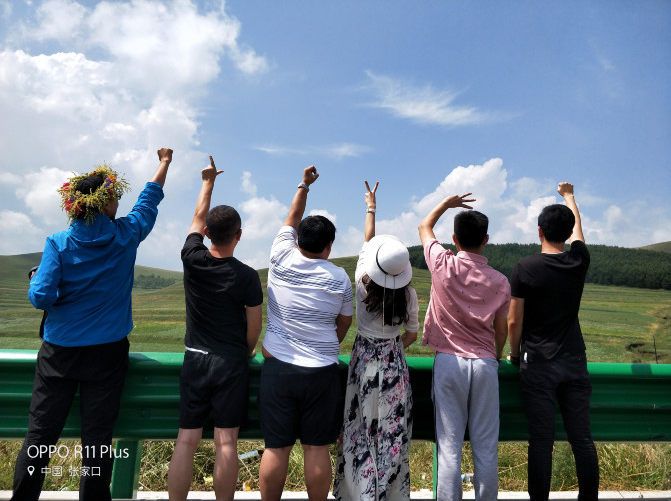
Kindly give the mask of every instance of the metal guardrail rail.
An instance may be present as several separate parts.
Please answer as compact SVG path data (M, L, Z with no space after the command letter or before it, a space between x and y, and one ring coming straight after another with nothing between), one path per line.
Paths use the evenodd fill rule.
M126 383L119 417L115 431L116 447L129 450L129 457L115 461L112 483L113 497L133 498L137 490L143 439L175 439L178 427L179 399L179 374L183 358L183 353L131 353L129 374ZM598 441L671 441L671 364L648 365L642 364L590 363L588 367L593 387L591 414L593 436ZM22 438L26 433L36 356L36 351L20 350L0 350L0 438ZM429 357L408 357L414 401L413 440L434 440L433 409L430 394L433 359ZM500 441L523 441L527 439L526 422L521 405L517 369L504 361L499 368L501 425ZM258 388L262 357L258 355L250 361L251 370L249 420L239 437L262 439L258 419ZM79 438L79 410L77 397L63 431L63 438ZM340 365L344 381L350 356L340 356ZM565 435L558 415L555 433L558 440L565 440ZM211 428L205 430L204 437L211 437Z

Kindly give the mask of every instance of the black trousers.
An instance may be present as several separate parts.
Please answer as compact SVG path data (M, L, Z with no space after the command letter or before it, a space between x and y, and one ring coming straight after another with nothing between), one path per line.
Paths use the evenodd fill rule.
M38 354L32 397L30 406L28 431L16 462L12 501L38 501L45 476L41 470L49 464L49 453L40 452L40 446L55 445L60 436L77 390L80 396L81 438L81 451L82 467L88 467L90 475L81 476L79 499L83 501L111 501L110 484L114 457L111 447L113 430L118 414L121 395L128 367L129 341L125 338L117 342L83 347L63 347L44 342ZM76 455L74 450L64 452Z
M528 490L531 501L546 501L549 495L552 471L552 456L555 434L554 427L556 408L559 407L568 439L574 456L579 487L579 501L598 500L599 472L597 453L590 430L589 406L592 389L587 370L585 355L561 355L550 361L534 361L520 366L520 377L523 402L528 421L529 440L528 455Z

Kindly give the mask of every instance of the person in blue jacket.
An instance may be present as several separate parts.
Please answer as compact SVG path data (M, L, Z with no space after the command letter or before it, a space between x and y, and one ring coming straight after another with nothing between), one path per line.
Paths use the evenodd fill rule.
M81 458L80 501L111 501L110 484L114 454L111 446L113 429L118 415L121 395L128 367L128 335L133 328L131 298L137 249L153 228L158 212L157 206L163 198L163 188L173 152L166 147L158 150L160 163L154 177L146 185L127 217L115 218L121 196L129 185L105 164L86 174L73 177L58 190L62 198L62 205L72 223L67 229L47 237L40 265L31 280L28 295L33 306L46 312L43 342L38 354L29 417L28 431L16 462L12 501L31 501L39 498L50 457L49 446L57 443L77 390L80 396L81 447L68 453Z

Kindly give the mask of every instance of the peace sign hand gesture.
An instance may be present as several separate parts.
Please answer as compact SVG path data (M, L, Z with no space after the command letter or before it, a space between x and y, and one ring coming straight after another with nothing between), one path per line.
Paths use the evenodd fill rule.
M365 194L365 202L368 208L376 209L376 192L379 186L379 181L377 181L373 189L371 190L368 182L364 181L367 192Z

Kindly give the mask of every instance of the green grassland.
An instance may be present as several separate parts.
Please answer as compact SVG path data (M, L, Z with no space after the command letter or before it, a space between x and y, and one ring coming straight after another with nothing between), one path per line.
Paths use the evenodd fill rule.
M590 361L662 363L671 363L671 291L586 284L581 307L580 318ZM133 289L133 311L135 327L130 338L132 351L183 351L185 306L181 273L138 266L135 275L154 275L178 280L171 285L160 289ZM25 273L36 260L37 255L0 257L0 281L0 347L38 349L40 341L36 334L42 313L33 308L27 300L27 279ZM427 270L415 269L412 282L417 291L420 304L420 319L424 318L430 287L430 275ZM346 269L352 278L356 262L354 258L338 258L333 261ZM343 343L343 352L350 351L356 332L355 321ZM410 355L430 355L429 350L417 342L406 351ZM265 289L267 270L258 271Z
M586 284L580 318L590 361L671 363L671 291ZM177 281L171 285L158 289L133 289L133 312L135 327L130 338L132 351L182 351L184 330L184 294L180 273L137 266L134 275L153 275ZM671 444L598 444L601 466L601 489L671 489ZM13 348L38 349L40 342L37 333L41 315L27 300L27 270L39 261L39 254L0 257L0 349ZM167 441L152 441L145 444L140 485L143 490L164 490L168 464L174 443ZM526 444L501 443L499 463L501 490L526 490ZM552 488L556 490L575 490L577 485L569 446L564 443L556 445L553 467L554 472ZM431 444L413 441L411 455L412 488L431 488ZM205 442L197 452L193 489L211 490L214 453L211 442ZM21 443L0 440L0 489L10 489L13 461ZM427 270L415 269L412 284L417 290L420 303L420 319L424 318L430 287L430 276ZM287 489L304 489L301 448L295 448L292 454ZM258 488L258 463L241 464L239 487ZM56 483L49 479L45 487L49 489L76 489L77 485L72 481L64 479ZM345 268L352 279L356 262L355 258L340 258L333 261ZM350 351L357 330L354 322L342 346L343 354ZM430 355L429 350L417 342L406 351L410 355ZM261 447L262 442L246 441L239 444L240 452ZM463 471L473 471L467 444L464 456ZM267 270L260 270L259 273L265 290Z
M658 252L662 252L671 253L671 241L666 241L668 242L662 242L641 247L641 249L650 250Z

